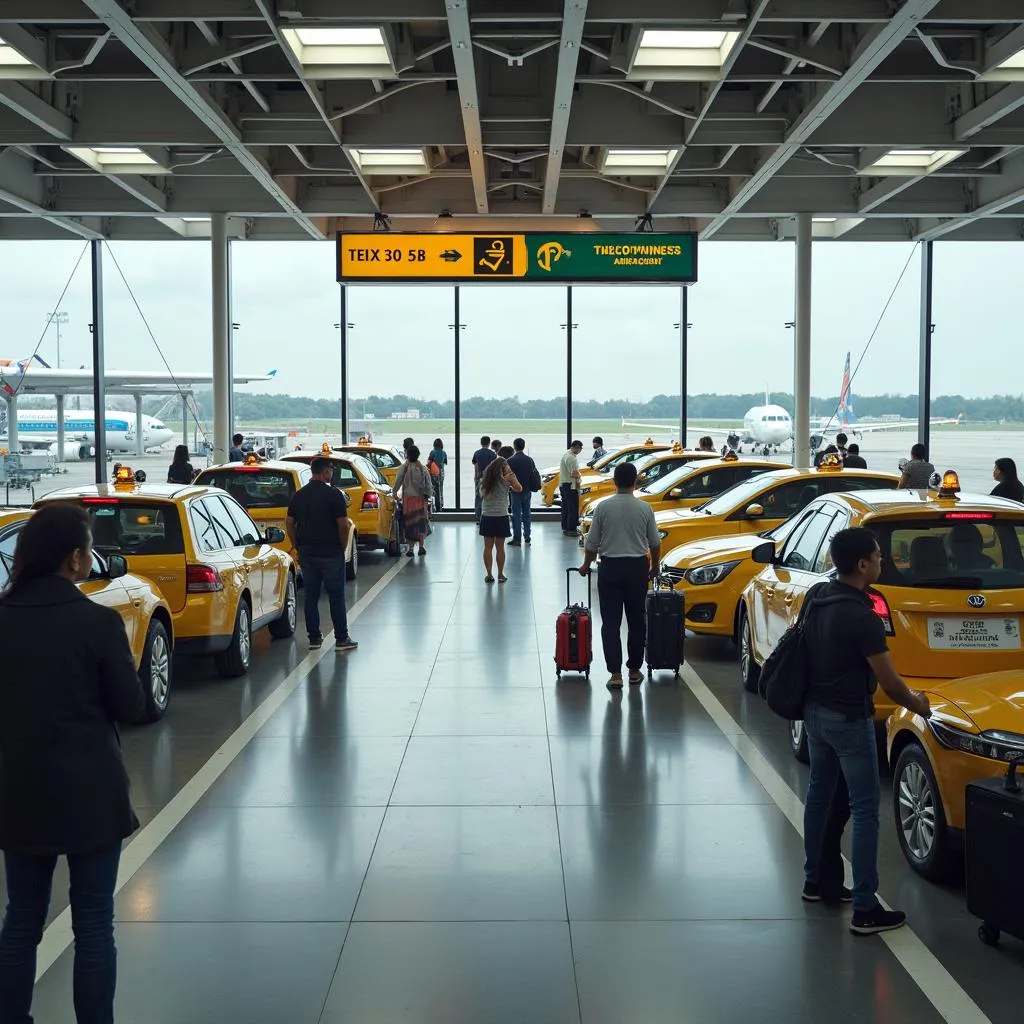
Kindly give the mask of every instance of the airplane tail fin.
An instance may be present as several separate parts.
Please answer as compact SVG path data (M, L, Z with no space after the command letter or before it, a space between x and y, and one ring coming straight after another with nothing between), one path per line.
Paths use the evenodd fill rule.
M276 368L267 371L266 376L271 378L275 378L278 372Z
M838 418L840 426L845 427L857 424L857 418L854 412L850 368L850 353L847 351L844 367L839 399Z

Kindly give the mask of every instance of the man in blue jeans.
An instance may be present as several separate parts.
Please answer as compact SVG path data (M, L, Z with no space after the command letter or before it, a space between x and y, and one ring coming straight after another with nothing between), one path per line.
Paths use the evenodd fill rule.
M867 591L881 577L882 555L874 532L857 527L837 532L830 541L830 554L839 578L816 586L808 592L800 615L804 620L809 685L803 712L810 757L810 774L804 816L805 864L804 901L815 902L822 900L822 849L829 823L838 816L834 803L839 775L845 778L852 820L853 914L850 929L854 934L868 935L899 928L907 919L902 911L886 911L877 899L880 778L872 696L877 682L892 701L926 718L931 714L927 696L909 689L894 668L887 646L884 624L874 611Z
M521 546L524 540L526 545L531 545L532 518L531 505L533 492L532 487L539 475L534 460L525 453L525 439L516 437L513 442L514 454L508 459L508 465L522 487L522 492L510 492L512 522L512 539L509 546Z
M351 527L344 493L332 486L334 466L329 458L314 458L311 463L312 479L295 494L289 504L286 531L293 548L298 552L305 592L305 618L310 649L319 649L323 643L320 620L319 601L323 588L327 591L337 653L352 650L359 645L349 637L345 596L346 565L345 556Z

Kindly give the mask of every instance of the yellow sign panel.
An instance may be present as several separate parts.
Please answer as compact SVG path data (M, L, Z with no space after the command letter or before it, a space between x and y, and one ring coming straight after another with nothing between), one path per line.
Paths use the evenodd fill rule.
M449 280L455 278L482 280L506 280L526 277L527 271L527 245L523 234L407 234L388 232L361 234L341 233L338 238L338 280Z

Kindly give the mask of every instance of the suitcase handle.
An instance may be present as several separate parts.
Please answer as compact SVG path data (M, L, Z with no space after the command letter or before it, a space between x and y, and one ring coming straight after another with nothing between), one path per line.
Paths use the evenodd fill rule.
M578 567L571 567L566 569L567 577L567 606L571 604L571 579L574 574L579 576L579 571ZM592 570L588 569L586 573L587 585L587 606L590 607L592 603L592 592L591 590Z
M1018 766L1024 770L1024 755L1019 755L1012 758L1009 763L1005 778L1005 789L1010 792L1020 792L1021 788L1020 784L1017 780L1016 774Z

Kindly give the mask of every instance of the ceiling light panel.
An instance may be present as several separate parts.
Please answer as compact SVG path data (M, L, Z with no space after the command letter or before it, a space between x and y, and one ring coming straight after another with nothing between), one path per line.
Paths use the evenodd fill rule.
M301 27L283 29L282 34L306 73L307 77L327 78L366 77L395 78L394 64L384 31L381 27Z
M31 66L32 62L16 49L0 37L0 67L24 67Z
M677 150L607 149L601 168L603 174L623 176L663 176L676 158Z
M862 175L885 176L919 176L928 174L940 169L964 153L965 149L896 148L891 150L860 169L858 173Z
M98 172L118 175L133 174L169 174L170 170L141 148L130 146L105 146L87 147L67 146L65 150Z
M386 175L419 174L427 173L429 169L423 148L351 148L348 152L353 161L365 175Z
M629 77L635 80L650 79L686 81L712 80L720 77L727 59L739 37L739 32L713 31L683 31L647 29L642 30L632 63Z

